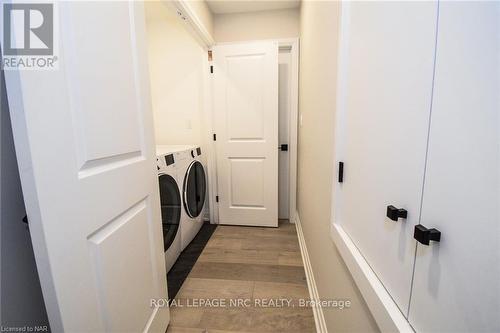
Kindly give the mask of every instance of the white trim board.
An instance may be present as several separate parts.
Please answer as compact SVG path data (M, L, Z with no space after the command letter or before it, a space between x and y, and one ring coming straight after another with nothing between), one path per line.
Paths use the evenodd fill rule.
M296 203L297 181L297 161L298 139L298 91L299 59L299 38L291 38L289 39L282 39L278 40L280 48L285 47L290 47L291 61L291 73L290 114L289 139L289 208L289 223L296 223Z
M302 230L299 216L297 211L296 213L295 222L302 257L305 271L310 298L317 304L319 303L320 299L319 295L315 281L313 272L304 236ZM316 331L320 333L326 333L328 332L322 308L318 306L315 306L312 308L315 322Z
M339 224L333 223L331 230L331 236L364 299L368 306L378 326L382 332L415 332L412 328L378 278L348 235Z
M212 75L210 72L212 61L208 59L208 52L204 56L203 62L205 67L204 71L203 86L204 96L203 117L202 138L202 142L206 148L205 154L207 163L207 178L208 180L207 189L209 201L209 219L211 224L218 224L218 204L216 201L217 191L217 173L215 145L213 139L214 128L213 109L213 92Z
M191 32L201 45L208 48L215 44L215 41L202 22L190 6L189 1L183 0L161 0L170 9L175 12L177 17L183 21L186 25L189 32Z

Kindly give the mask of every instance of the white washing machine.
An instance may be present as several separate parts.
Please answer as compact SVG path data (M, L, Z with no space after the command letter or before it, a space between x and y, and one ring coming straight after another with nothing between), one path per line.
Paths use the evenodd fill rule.
M207 185L206 175L201 148L198 146L189 146L189 148L178 152L179 160L178 169L179 179L183 177L181 193L183 201L183 210L184 216L181 220L181 249L184 250L198 233L203 223L203 209L206 201Z
M168 147L160 146L156 146L158 178L159 186L161 211L162 225L166 268L168 273L178 258L181 252L181 221L183 208L182 205L181 187L182 182L179 181L177 169L177 164L175 160L174 152L170 151Z

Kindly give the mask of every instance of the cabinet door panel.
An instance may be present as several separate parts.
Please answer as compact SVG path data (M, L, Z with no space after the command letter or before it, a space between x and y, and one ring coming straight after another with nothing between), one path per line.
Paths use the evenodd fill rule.
M441 231L440 243L431 242L429 246L418 244L409 319L411 324L419 332L431 331L435 332L478 331L500 332L500 245L499 149L500 143L499 112L500 72L499 60L500 28L499 2L441 2L438 29L436 68L426 178L424 189L421 223L428 228L435 228Z
M412 237L413 226L418 221L422 189L430 108L437 12L437 2L352 2L350 6L350 14L348 28L348 62L346 82L344 154L345 170L344 182L338 191L338 200L342 200L337 216L337 222L342 225L393 298L403 313L407 314L415 249ZM395 222L385 217L388 204L408 210L408 218Z

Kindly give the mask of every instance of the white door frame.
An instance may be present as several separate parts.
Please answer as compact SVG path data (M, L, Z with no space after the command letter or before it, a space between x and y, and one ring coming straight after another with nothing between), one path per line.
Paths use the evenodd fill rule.
M289 219L290 223L295 223L296 215L297 174L297 145L298 123L298 83L299 61L299 38L291 38L278 40L280 49L290 49L291 61L290 93L289 144L289 214Z
M290 49L291 58L290 111L290 125L289 152L290 156L289 175L289 188L290 192L289 201L289 223L295 223L297 179L297 151L298 107L298 83L299 61L299 38L289 38L285 39L271 39L277 41L280 49ZM205 137L209 141L207 145L209 148L207 159L209 162L209 170L208 175L209 181L210 207L210 218L213 223L219 224L217 203L213 199L218 194L217 183L217 172L215 143L213 137L215 130L213 126L214 115L213 100L213 84L212 80L208 80L206 89L208 96L207 100L210 100L205 109L206 129ZM234 44L252 42L256 42L255 41L243 41L218 43L218 45ZM212 78L210 75L210 67L211 63L208 63L207 70L208 73L207 77ZM270 41L268 40L257 40L260 41Z
M203 143L207 148L206 156L207 160L207 175L208 183L207 185L210 221L212 223L218 224L219 220L218 203L216 202L217 190L217 180L216 149L213 139L214 128L213 107L213 88L211 71L212 61L208 59L208 51L204 58L205 65L204 86L204 106L203 110L204 116Z

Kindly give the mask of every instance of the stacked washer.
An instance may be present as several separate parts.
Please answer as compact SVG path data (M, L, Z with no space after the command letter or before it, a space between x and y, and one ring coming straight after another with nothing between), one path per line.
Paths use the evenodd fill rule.
M182 250L181 236L181 232L182 202L180 182L178 178L177 165L173 152L167 147L157 146L156 151L160 198L161 212L165 257L166 268L168 272L176 261Z
M203 208L205 203L207 186L202 152L200 147L188 145L169 145L167 146L157 146L157 150L166 151L173 155L175 162L183 205L180 224L181 242L181 251L184 250L198 233L203 223Z

